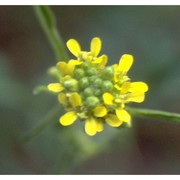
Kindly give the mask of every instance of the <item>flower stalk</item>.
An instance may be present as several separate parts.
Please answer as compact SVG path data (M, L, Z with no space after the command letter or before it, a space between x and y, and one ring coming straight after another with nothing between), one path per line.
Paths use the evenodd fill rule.
M56 23L56 19L53 13L50 8L51 7L45 6L34 6L34 9L37 17L42 27L42 28L46 34L49 41L52 46L53 49L56 56L57 61L62 60L64 61L68 59L68 56L62 39L57 29Z

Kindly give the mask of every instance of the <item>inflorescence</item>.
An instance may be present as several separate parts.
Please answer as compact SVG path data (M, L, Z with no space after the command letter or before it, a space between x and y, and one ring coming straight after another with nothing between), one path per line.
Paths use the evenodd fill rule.
M96 37L91 40L90 47L90 51L82 51L78 42L73 39L67 40L67 46L69 50L77 59L71 59L67 62L63 61L58 62L56 65L58 79L58 83L50 83L47 87L49 91L57 94L59 103L62 105L67 112L59 118L59 122L64 126L68 126L74 123L78 119L82 120L85 124L84 128L86 133L91 136L95 135L98 132L103 131L105 123L113 127L118 127L123 125L130 126L131 122L131 117L126 108L126 104L133 102L140 103L144 101L145 93L148 89L147 83L141 82L131 82L131 81L127 74L133 62L133 55L125 54L119 59L119 64L115 64L110 66L105 66L109 58L105 55L98 56L101 49L101 42L100 38Z

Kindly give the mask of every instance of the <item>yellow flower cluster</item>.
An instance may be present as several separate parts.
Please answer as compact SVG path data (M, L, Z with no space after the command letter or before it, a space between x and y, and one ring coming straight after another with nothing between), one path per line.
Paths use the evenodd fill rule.
M56 67L59 73L59 82L50 84L47 86L49 91L53 92L58 94L58 100L67 112L62 116L60 117L59 122L64 126L68 126L74 123L78 118L85 123L84 129L88 135L92 136L99 132L103 131L105 123L113 127L118 127L124 124L130 124L131 120L130 114L126 111L125 104L132 102L140 103L144 101L145 93L148 89L147 83L141 82L131 82L127 74L133 62L133 55L125 54L120 58L119 63L111 66L106 66L108 57L105 55L98 56L101 49L101 42L100 38L96 37L91 40L90 47L90 51L82 51L79 44L75 39L71 39L67 42L67 46L70 51L77 59L72 59L67 62L61 61L57 63Z

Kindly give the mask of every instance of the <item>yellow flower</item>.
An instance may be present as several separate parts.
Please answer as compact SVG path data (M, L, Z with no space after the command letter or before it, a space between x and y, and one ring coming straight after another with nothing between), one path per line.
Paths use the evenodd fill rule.
M80 46L78 42L74 39L71 39L67 41L67 44L66 44L69 50L74 56L78 58L77 61L81 62L83 61L94 64L98 64L100 68L104 67L107 62L107 56L105 55L103 55L99 57L97 57L100 52L102 43L101 42L100 38L96 37L95 37L91 40L90 47L90 51L82 51Z
M97 106L93 109L89 111L86 108L86 111L88 111L86 115L86 113L82 107L83 106L81 97L78 93L74 93L70 94L67 102L67 97L66 99L65 94L61 93L58 97L60 103L66 106L67 107L68 102L69 104L69 109L65 109L69 111L59 118L59 122L64 126L68 126L74 123L78 118L78 117L85 118L85 132L89 135L91 136L96 134L97 132L101 132L103 129L103 121L99 118L106 116L107 114L107 109L103 106Z
M121 94L120 96L122 95L123 97L122 98L124 101L124 103L133 102L135 102L140 103L144 101L145 96L145 92L149 91L148 90L148 87L146 83L142 82L135 82L129 83L131 82L125 82L122 86Z
M97 132L101 132L103 129L103 121L100 119L98 118L106 116L107 112L107 109L103 106L98 106L93 109L91 113L91 111L88 112L89 115L86 115L85 112L82 111L82 101L81 96L77 93L73 93L69 96L69 100L71 107L67 113L60 117L59 122L64 126L68 126L72 124L76 121L78 117L85 118L85 132L89 135L91 136L96 134ZM62 100L64 99L64 95L60 94L62 95L59 97L61 104L62 102L65 103Z
M69 97L69 101L72 107L70 111L66 113L62 116L60 117L59 121L63 126L67 126L73 124L76 120L78 118L78 114L79 110L78 108L82 106L82 102L81 97L78 93L72 93ZM62 101L61 97L60 99L60 103Z
M104 122L103 119L100 119L106 116L107 114L107 109L103 106L96 106L93 110L93 114L88 117L85 122L85 131L88 135L93 136L98 132L104 131L102 130L104 129L103 126Z
M126 82L121 86L120 90L116 96L115 98L112 94L106 92L106 93L103 94L103 100L106 105L109 106L113 107L114 111L115 109L116 119L115 116L111 116L115 123L117 122L117 118L122 122L129 122L131 118L128 112L124 109L125 105L125 103L134 102L140 103L144 101L145 93L146 91L147 93L148 88L147 84L143 82L137 82L129 83L131 82ZM106 122L112 122L108 116L108 121Z
M133 55L125 54L120 58L119 63L111 66L105 66L107 62L107 56L105 55L98 57L102 44L100 38L96 37L91 40L89 51L82 51L79 44L75 39L71 39L67 42L67 46L70 51L77 59L71 59L67 62L61 61L56 64L56 74L59 70L58 79L59 82L55 83L51 83L47 86L48 90L58 94L58 102L63 106L66 111L66 113L59 118L60 125L68 126L74 123L78 118L84 122L84 127L85 133L91 136L103 131L105 123L113 127L118 127L124 124L130 124L131 120L131 116L126 109L126 105L132 102L140 103L144 101L145 96L145 92L147 92L148 88L147 84L143 82L131 82L127 74L133 63Z
M127 73L131 67L133 62L133 56L128 54L124 54L124 56L123 54L119 61L119 64L117 64L113 65L114 71L114 81L116 82L115 86L118 90L119 86L120 85L124 82L130 80L127 75Z
M124 108L124 102L122 102L120 98L116 98L111 94L106 92L106 93L103 94L103 99L104 103L106 106L110 106L115 111L114 114L115 115L111 114L109 115L111 116L107 116L106 121L106 122L110 122L108 124L113 126L114 128L113 121L114 121L116 127L118 123L120 125L124 122L128 122L132 119L131 118L129 114Z
M91 113L93 113L90 116L89 115L85 121L85 131L88 135L92 136L96 134L98 132L104 131L102 130L104 129L103 126L104 122L103 117L105 117L107 114L107 109L103 106L98 106L94 108Z
M76 60L69 60L71 61L67 61L69 62L67 63L63 61L58 62L56 65L57 68L62 76L67 75L68 75L72 76L73 74L73 73L75 66L80 64L82 63Z
M70 79L73 74L75 67L75 65L79 65L80 62L73 60L69 60L71 61L67 61L69 62L67 63L63 61L58 62L56 65L57 68L61 76L60 75L59 83L50 83L47 87L49 91L56 93L62 92L64 90L64 86L63 83Z

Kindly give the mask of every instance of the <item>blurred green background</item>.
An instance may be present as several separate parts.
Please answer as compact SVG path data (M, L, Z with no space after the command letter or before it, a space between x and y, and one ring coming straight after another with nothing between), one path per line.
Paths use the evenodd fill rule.
M37 19L31 6L0 6L0 174L180 174L180 125L162 120L154 119L133 118L133 127L130 129L118 129L105 126L105 130L94 137L88 137L83 131L83 124L78 122L69 127L61 127L58 122L58 118L63 112L59 106L59 113L53 117L52 121L38 134L28 142L24 143L21 138L42 122L43 118L54 106L57 102L56 96L44 93L35 96L31 93L35 86L41 84L46 84L53 81L47 74L47 69L55 64L56 60L51 47ZM89 49L89 44L92 37L99 36L102 40L103 44L102 53L109 55L109 64L117 63L121 55L125 53L132 54L135 59L134 63L129 73L132 81L145 81L149 86L149 90L146 96L146 101L142 104L132 104L132 106L156 109L180 113L180 70L180 6L51 6L56 16L58 28L65 42L70 38L74 38L78 40L84 50Z

